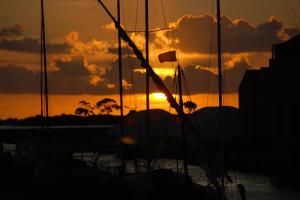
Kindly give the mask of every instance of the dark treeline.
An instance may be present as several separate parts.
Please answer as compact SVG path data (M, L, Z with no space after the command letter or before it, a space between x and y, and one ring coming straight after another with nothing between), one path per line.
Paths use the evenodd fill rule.
M73 113L76 115L68 114L62 114L59 116L52 116L47 119L43 118L39 115L34 116L25 118L24 119L10 118L3 120L0 119L0 126L6 125L13 126L39 126L47 124L48 125L62 126L71 125L111 125L116 124L120 122L120 116L116 115L110 115L114 110L116 111L120 110L120 106L116 102L114 99L107 98L103 98L103 99L99 101L94 105L89 102L82 100L78 102L78 106ZM197 108L197 104L191 101L186 101L183 105L186 110L191 114ZM133 113L137 110L130 110L129 113Z
M72 125L109 125L116 124L119 122L120 118L119 116L111 115L94 115L88 116L70 115L63 114L59 116L52 116L48 118L47 123L49 125L61 126ZM10 118L5 120L0 120L0 126L8 126L6 125L13 126L39 126L45 122L45 119L44 119L40 117L42 116L38 115L37 116L25 118L25 119Z

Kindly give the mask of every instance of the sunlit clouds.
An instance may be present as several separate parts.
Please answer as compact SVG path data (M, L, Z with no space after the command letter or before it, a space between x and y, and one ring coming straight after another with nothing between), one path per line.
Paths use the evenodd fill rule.
M48 60L50 75L50 85L56 86L50 91L54 93L71 94L89 93L94 94L117 93L118 80L116 77L118 73L117 43L93 38L85 42L80 37L80 31L70 31L67 35L57 38L48 39L47 47L49 51ZM150 62L154 69L170 88L177 63L160 63L157 58L159 54L171 50L176 50L179 63L184 69L188 81L191 86L191 93L204 93L208 91L216 92L216 61L215 18L207 14L198 16L186 15L169 24L175 30L152 32L150 36ZM281 42L292 34L296 34L298 30L294 28L285 27L279 19L272 17L257 25L253 25L242 19L232 19L224 15L222 20L223 36L223 62L224 76L230 77L227 82L228 88L227 92L232 93L237 91L238 85L245 71L250 68L258 68L268 65L269 51L271 44ZM39 41L37 37L28 35L23 26L17 24L7 27L3 27L0 32L2 37L0 41L0 59L2 74L9 77L9 70L3 71L8 66L15 66L14 72L23 67L27 72L22 74L33 76L38 80L39 62ZM128 90L134 89L138 93L143 93L145 71L127 44L122 42L124 76L123 81L123 89ZM2 92L21 91L19 85L11 80L2 83ZM130 33L130 36L144 53L145 39L143 33ZM101 26L112 34L116 34L116 30L109 24ZM32 80L30 84L21 83L31 89L33 84ZM206 80L209 80L211 89L207 88ZM158 92L155 87L151 85L152 92ZM23 93L35 91L26 88ZM135 88L138 82L140 88ZM18 86L18 90L11 89Z

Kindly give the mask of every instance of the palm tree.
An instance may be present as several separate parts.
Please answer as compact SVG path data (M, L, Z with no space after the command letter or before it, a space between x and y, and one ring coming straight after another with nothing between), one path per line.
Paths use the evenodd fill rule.
M186 101L188 102L183 103L183 106L187 109L188 109L191 114L197 107L197 104L191 101Z
M95 107L98 109L100 109L101 114L102 113L106 112L108 116L109 114L110 116L110 113L114 110L119 110L120 108L120 107L116 102L114 99L106 98L103 99L97 102Z

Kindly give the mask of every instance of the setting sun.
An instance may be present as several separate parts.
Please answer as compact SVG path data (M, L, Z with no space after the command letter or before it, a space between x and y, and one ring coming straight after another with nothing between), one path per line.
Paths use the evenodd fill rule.
M161 93L152 93L151 95L153 96L154 100L166 100L166 98L165 94Z

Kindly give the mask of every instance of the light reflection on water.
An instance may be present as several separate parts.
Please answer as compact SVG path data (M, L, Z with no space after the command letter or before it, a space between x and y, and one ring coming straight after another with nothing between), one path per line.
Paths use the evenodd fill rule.
M268 176L260 175L252 173L244 173L236 171L229 171L229 174L233 180L234 184L227 184L226 190L228 199L240 200L237 189L236 185L240 183L244 185L246 189L247 200L300 200L300 192L295 189L288 189L279 187L272 184L272 178ZM113 170L120 164L120 160L116 158L112 155L104 155L99 157L97 165L100 169L106 170L108 169ZM196 166L189 166L189 173L193 180L198 184L207 185L208 182L204 172L202 169ZM176 172L177 168L177 160L157 160L153 163L153 167L156 168L162 167L167 169L171 169ZM87 153L83 154L79 153L73 155L75 159L81 159L89 163L89 162L93 161L94 155L95 154ZM127 171L130 173L134 173L135 170L133 162L129 162L127 165ZM180 172L183 172L182 163L180 160L178 164Z

